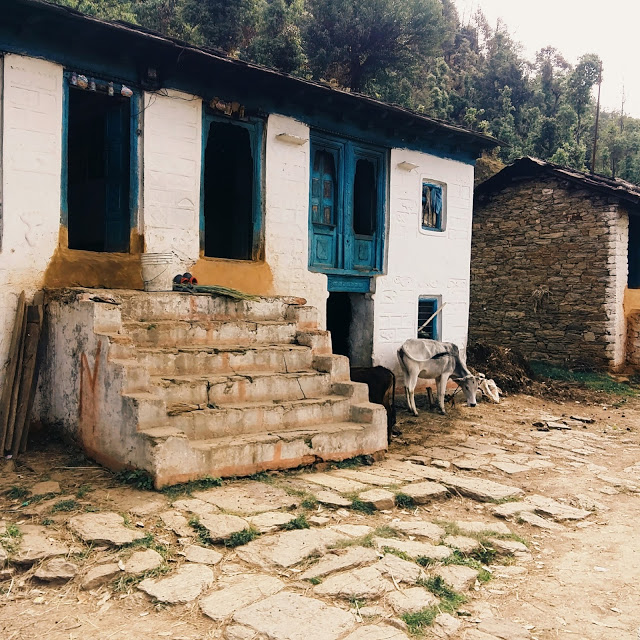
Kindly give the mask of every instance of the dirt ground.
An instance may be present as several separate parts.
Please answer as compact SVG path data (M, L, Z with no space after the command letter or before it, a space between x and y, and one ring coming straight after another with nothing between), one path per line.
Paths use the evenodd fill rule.
M540 495L590 511L588 518L557 523L549 518L550 529L533 526L515 517L506 524L527 543L532 556L528 562L515 562L503 569L491 567L492 579L472 589L457 617L464 624L448 637L507 640L568 638L578 640L640 640L640 401L592 393L581 400L553 401L516 394L495 405L483 403L474 408L458 405L443 417L423 409L418 419L399 409L399 434L390 446L388 461L401 461L416 455L426 465L434 462L458 473L522 488L525 496ZM9 551L10 561L0 573L0 638L4 640L44 638L48 640L199 639L225 638L224 626L202 614L196 599L186 604L169 605L158 602L138 590L135 582L82 590L80 577L101 562L123 560L130 551L99 545L87 545L67 528L68 519L80 513L109 510L123 515L132 528L138 527L168 549L167 563L172 567L184 562L181 546L184 542L157 515L171 506L170 494L137 490L118 481L110 472L82 459L75 450L55 442L37 444L27 455L0 468L0 529L15 530L30 524L44 525L54 538L64 540L69 547L67 558L79 567L78 577L62 584L45 583L33 576L38 566L16 566L11 560L12 545L19 541L5 533L0 539ZM417 516L437 522L494 518L494 504L458 497L417 507L369 513L325 507L297 508L291 514L321 515L333 523L378 526ZM217 577L249 571L234 549L219 548L225 557L215 569ZM527 631L485 634L473 628L485 618L498 618L516 623ZM59 482L61 494L40 500L17 494L15 488L29 490L35 483L47 480ZM533 424L538 421L570 419L573 414L595 420L591 423L571 422L571 430L541 431ZM283 487L301 487L299 471L271 475L271 480ZM311 595L311 585L301 585L291 571L278 574L300 593ZM497 459L530 467L509 474L492 465ZM349 610L350 602L336 601L335 606ZM68 512L55 507L64 501ZM247 480L224 483L243 485ZM433 637L428 628L423 637Z

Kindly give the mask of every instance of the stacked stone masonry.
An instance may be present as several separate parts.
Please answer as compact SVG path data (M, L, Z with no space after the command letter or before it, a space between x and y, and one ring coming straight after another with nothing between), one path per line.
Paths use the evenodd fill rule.
M627 274L628 215L619 201L553 178L539 178L504 188L476 206L473 225L470 324L470 339L519 349L529 358L563 365L593 367L617 367L625 362L625 327L623 300Z

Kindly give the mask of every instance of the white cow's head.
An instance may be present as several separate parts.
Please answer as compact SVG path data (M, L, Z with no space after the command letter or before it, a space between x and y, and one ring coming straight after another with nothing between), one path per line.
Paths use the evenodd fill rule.
M468 406L475 407L476 405L476 395L478 388L478 383L476 378L473 374L469 374L464 377L458 378L452 376L452 378L460 387L463 390Z

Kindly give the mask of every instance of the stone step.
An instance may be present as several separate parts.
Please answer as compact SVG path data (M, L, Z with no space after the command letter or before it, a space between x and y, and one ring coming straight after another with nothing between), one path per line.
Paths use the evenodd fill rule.
M291 344L257 345L252 346L232 345L218 347L202 345L157 348L149 347L136 347L132 344L115 344L110 348L114 358L135 362L146 369L150 375L160 376L179 375L200 375L214 373L236 373L250 371L294 372L313 369L313 352L309 347Z
M162 419L166 423L183 432L192 440L256 433L267 433L281 429L302 428L317 424L348 421L352 415L351 400L343 396L329 395L311 399L295 400L278 403L269 402L259 403L228 404L219 409L207 409L188 411Z
M262 402L269 400L275 403L284 401L318 397L326 394L330 391L331 381L329 374L313 371L286 373L261 371L237 374L198 376L151 376L152 388L169 403L189 403L215 406L243 402Z
M260 298L256 300L237 300L230 297L207 294L192 294L181 292L141 292L129 291L119 293L118 298L121 303L120 308L122 319L126 321L138 321L145 322L176 319L193 320L223 320L227 321L240 320L259 321L284 319L292 310L311 307L303 307L304 300L298 298L278 297Z
M279 429L277 433L250 434L193 441L187 441L184 436L176 430L160 427L139 432L155 447L153 461L161 461L160 465L152 470L157 488L206 476L226 477L249 475L263 470L293 468L321 461L337 461L386 450L386 415L383 408L379 407L376 420L370 423L338 422L317 425L304 429Z
M229 345L282 344L293 343L296 337L297 329L295 322L283 321L254 321L237 320L233 321L209 320L201 321L159 320L154 322L135 322L131 321L123 323L124 334L129 336L134 344L142 346L154 346L158 347L169 346L177 347L185 345Z

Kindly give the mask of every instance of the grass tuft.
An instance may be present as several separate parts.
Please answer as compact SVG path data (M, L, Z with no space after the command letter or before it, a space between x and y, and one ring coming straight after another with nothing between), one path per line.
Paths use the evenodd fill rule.
M221 478L213 477L206 477L185 483L168 486L161 491L168 496L172 500L184 495L191 495L193 491L202 491L210 488L222 486L223 482Z
M5 494L9 499L14 500L24 500L30 493L30 491L22 487L16 486L15 485L5 492Z
M122 593L127 593L145 579L150 578L156 578L166 574L171 570L170 566L163 562L160 566L137 575L127 574L122 574L113 582L112 587L115 592Z
M68 512L76 510L80 508L79 504L76 500L72 499L57 501L52 507L52 512Z
M150 473L145 470L139 469L130 469L121 471L115 474L115 479L124 484L130 485L137 489L142 490L150 491L154 489L153 478Z
M214 544L213 540L211 538L208 530L205 526L201 524L197 516L194 516L189 519L188 524L193 528L197 535L199 543L204 546L210 546Z
M314 510L317 508L318 502L314 495L309 494L305 496L301 502L301 507L307 510Z
M439 615L440 611L437 606L431 606L416 612L402 614L401 618L407 625L410 634L414 636L420 637L424 636L425 630L432 625L436 617Z
M385 546L382 549L385 554L391 554L396 556L406 561L413 562L413 558L407 553L397 549L393 547Z
M440 608L444 611L450 613L454 612L459 606L466 602L465 596L456 591L448 584L444 580L441 576L436 575L432 577L418 581L419 585L425 588L441 599Z
M224 546L232 548L244 545L250 542L259 536L260 532L254 527L250 527L238 532L235 532L224 541Z
M285 530L308 529L311 527L307 520L305 514L300 515L281 526L281 529Z
M357 497L352 500L351 508L356 511L370 515L375 512L375 507L370 503L363 501Z
M397 507L401 509L411 509L415 506L415 502L413 498L406 494L400 492L395 495L394 501Z
M80 499L84 497L89 493L95 490L93 486L90 484L83 484L77 489L76 493L76 497Z

